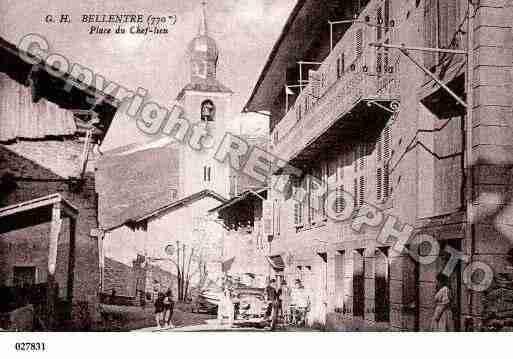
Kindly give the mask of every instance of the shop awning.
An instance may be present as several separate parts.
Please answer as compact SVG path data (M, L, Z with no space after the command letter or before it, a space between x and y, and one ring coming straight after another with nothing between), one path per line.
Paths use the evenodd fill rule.
M279 271L283 271L285 267L285 264L283 259L281 255L274 255L272 256L267 256L267 259L269 263L273 269Z

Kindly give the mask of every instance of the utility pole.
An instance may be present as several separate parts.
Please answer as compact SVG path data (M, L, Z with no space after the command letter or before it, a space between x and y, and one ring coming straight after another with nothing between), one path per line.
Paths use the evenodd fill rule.
M474 229L473 222L474 218L473 195L473 144L472 145L473 135L473 76L474 66L473 35L474 25L473 16L475 12L472 0L468 0L467 25L467 58L466 81L466 101L467 105L466 109L465 128L465 155L464 159L465 183L466 219L465 226L465 248L470 261L472 263L474 248ZM469 314L473 313L473 295L468 295L469 310Z

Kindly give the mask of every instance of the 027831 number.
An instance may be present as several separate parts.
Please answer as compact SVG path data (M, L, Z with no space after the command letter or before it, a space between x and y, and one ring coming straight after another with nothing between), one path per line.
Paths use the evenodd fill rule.
M46 350L46 346L44 342L19 342L15 343L15 350L18 351L44 351Z

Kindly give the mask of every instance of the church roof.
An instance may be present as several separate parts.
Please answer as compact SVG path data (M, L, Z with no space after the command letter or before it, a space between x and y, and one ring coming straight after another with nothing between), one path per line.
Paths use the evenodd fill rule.
M99 195L99 224L101 229L112 229L121 226L129 220L149 211L162 207L177 198L179 187L179 149L171 147L160 147L119 155L104 155L98 163L96 174L96 188Z
M150 208L150 206L144 205L143 208L138 208L139 215L132 218L126 223L131 224L138 224L147 221L160 215L164 213L168 213L205 198L208 197L215 199L221 203L227 202L228 200L216 192L211 190L206 189L196 193L178 200L172 201L167 200L167 203L158 207Z
M198 58L212 61L217 62L219 51L216 43L214 39L209 36L207 18L206 8L206 4L204 1L202 11L202 16L201 20L199 24L198 33L189 44L188 48L190 56L193 58Z
M196 79L185 86L179 93L177 99L182 98L186 91L199 91L204 92L227 93L233 93L233 91L214 78L207 78L205 79Z

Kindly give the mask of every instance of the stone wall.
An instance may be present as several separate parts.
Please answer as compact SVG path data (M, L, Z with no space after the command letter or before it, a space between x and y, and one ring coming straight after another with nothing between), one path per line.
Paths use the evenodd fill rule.
M0 177L8 172L16 185L7 192L2 191L0 200L3 206L22 202L55 193L59 193L79 210L76 229L76 244L73 292L73 301L83 313L73 313L86 321L95 320L96 313L95 306L98 296L100 278L98 244L96 238L91 236L91 230L98 227L97 216L97 198L95 188L94 172L86 171L83 185L79 188L69 182L69 178L59 175L69 173L71 168L79 168L82 141L68 139L60 141L20 141L13 145L0 145ZM21 258L15 257L18 264L29 261L41 268L41 281L46 277L46 267L49 224L41 225L3 234L1 242L3 255L9 256L9 252L26 253L27 258L20 262ZM57 278L61 292L61 296L65 296L66 285L62 283L67 275L67 256L69 243L68 226L64 221L59 244L57 263ZM4 282L8 282L12 276L8 269L2 268ZM39 162L39 158L45 158L44 165Z

